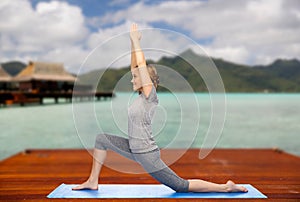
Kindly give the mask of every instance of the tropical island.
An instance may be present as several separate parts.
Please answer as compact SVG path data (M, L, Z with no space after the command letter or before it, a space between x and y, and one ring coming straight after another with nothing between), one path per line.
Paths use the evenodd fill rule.
M252 66L233 63L222 59L212 58L212 60L216 66L222 78L226 92L251 92L274 93L280 93L284 92L289 93L296 93L300 92L300 61L296 59L278 59L268 65L260 65ZM178 56L172 57L163 57L157 61L146 61L149 63L159 64L172 68L187 80L195 92L207 92L206 86L202 78L194 68L181 57L183 55L201 59L202 56L195 54L192 50L187 50ZM113 91L114 87L124 74L130 71L130 67L104 69L94 70L77 76L82 85L89 85L89 81L93 80L101 74L103 74L97 87L97 91ZM1 64L3 70L5 70L9 75L14 76L16 75L26 67L26 64L14 61ZM157 91L167 91L162 86Z

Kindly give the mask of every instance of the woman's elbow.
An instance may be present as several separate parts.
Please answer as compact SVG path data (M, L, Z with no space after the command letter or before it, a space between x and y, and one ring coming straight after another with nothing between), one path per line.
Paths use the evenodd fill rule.
M144 60L140 61L137 63L138 68L139 67L146 66L146 61Z

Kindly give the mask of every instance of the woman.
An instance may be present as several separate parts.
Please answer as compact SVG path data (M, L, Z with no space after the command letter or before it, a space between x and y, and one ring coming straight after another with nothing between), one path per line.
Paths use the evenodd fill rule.
M124 156L137 162L153 177L161 183L171 188L177 192L247 192L247 189L241 186L238 186L230 180L225 184L217 184L197 179L192 179L186 180L181 178L168 167L160 158L160 151L152 136L151 124L151 120L154 114L155 107L158 103L156 88L158 84L158 78L157 73L154 67L147 67L145 58L140 46L141 33L138 30L136 24L132 24L130 30L131 48L132 46L131 59L131 70L133 78L132 81L134 91L139 91L139 96L128 109L128 139L112 135L104 134L98 135L96 139L92 169L88 180L82 184L73 188L73 190L81 190L85 189L98 190L98 179L100 171L106 157L106 150L110 149Z

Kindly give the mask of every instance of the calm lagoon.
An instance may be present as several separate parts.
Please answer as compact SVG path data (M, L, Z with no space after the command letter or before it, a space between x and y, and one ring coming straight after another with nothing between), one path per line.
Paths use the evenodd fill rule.
M49 103L42 106L36 105L5 107L0 107L0 160L4 159L28 148L92 148L96 134L103 132L114 133L126 137L127 123L127 113L126 108L135 95L127 93L116 93L116 97L110 100L93 102L85 102L72 104L68 103L54 104ZM279 148L287 152L300 156L300 94L288 94L228 93L226 97L226 110L224 126L221 131L220 137L216 139L216 147L221 148ZM200 93L196 94L177 94L158 93L160 102L153 121L153 132L158 145L162 148L180 148L184 147L201 148L203 142L207 133L211 119L211 104L209 95Z

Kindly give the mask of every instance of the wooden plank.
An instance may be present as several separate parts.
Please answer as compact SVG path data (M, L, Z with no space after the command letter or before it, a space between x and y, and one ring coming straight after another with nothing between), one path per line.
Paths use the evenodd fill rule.
M263 193L269 197L268 199L247 199L247 201L297 201L300 197L300 158L277 150L267 149L215 149L206 159L198 159L199 150L195 149L190 149L177 161L170 166L180 176L187 179L192 178L199 178L219 183L225 183L229 178L237 182L235 183L242 183L251 184L257 188ZM0 162L0 201L41 201L46 200L46 196L61 183L74 184L83 182L87 178L91 168L92 158L90 154L85 150L75 149L68 149L64 150L28 150ZM104 166L100 178L100 183L107 184L134 184L136 183L151 184L158 183L151 176L146 173L134 174L120 172ZM128 160L113 152L108 151L107 165L112 165L125 170L143 171L141 167L135 162ZM162 150L162 157L166 162L171 158L184 151L168 149L169 150ZM191 199L163 199L163 201L186 201ZM110 201L129 201L129 199L106 199ZM203 199L200 201L223 201L219 199ZM82 201L82 199L61 199L65 201ZM162 201L162 199L142 199L149 201ZM99 199L86 199L83 201L99 201ZM240 201L234 199L229 201Z

